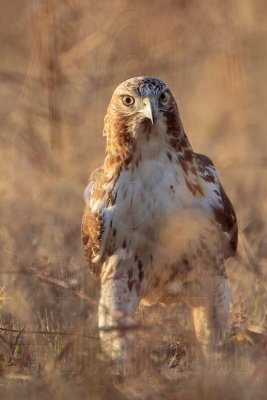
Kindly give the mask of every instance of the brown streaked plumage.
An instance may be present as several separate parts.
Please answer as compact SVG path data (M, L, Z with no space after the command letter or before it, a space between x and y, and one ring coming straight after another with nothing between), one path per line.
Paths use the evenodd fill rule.
M104 134L107 138L104 165L94 172L85 191L86 206L82 222L82 243L86 258L93 272L101 277L101 293L99 307L99 326L103 350L115 360L124 365L131 361L133 344L130 332L121 329L135 326L134 313L140 301L147 305L157 302L166 303L185 301L191 303L196 334L204 353L224 337L229 311L229 295L224 260L235 253L237 245L237 222L233 207L222 187L213 164L207 156L193 152L183 127L175 99L165 83L154 77L140 77L128 80L117 87L110 102L104 122Z
M235 255L237 249L238 241L238 228L236 215L233 207L231 202L229 198L226 194L218 178L214 165L210 159L206 156L198 153L195 153L199 167L200 172L203 174L203 179L207 181L207 182L211 182L217 185L217 189L214 189L214 193L221 198L222 207L214 207L213 210L216 221L221 225L222 229L229 237L229 246L225 250L225 258Z

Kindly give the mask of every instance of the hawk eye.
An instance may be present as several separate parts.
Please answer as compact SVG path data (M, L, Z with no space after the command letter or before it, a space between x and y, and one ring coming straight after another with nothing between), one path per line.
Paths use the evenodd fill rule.
M162 92L159 97L159 100L163 103L167 102L169 99L169 95L168 91L164 91L166 92Z
M123 97L122 95L122 103L126 106L130 106L134 104L135 100L132 96L128 95L124 95Z

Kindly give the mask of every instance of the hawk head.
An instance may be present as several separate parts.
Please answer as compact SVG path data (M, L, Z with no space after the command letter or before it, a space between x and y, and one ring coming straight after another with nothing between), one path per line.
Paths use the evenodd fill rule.
M143 149L149 146L149 142L156 142L160 145L169 144L173 147L178 148L185 136L179 114L177 105L175 99L170 90L164 82L156 77L137 77L127 80L119 85L114 92L109 105L105 119L104 130L104 135L107 136L107 154L112 154L114 158L126 160L126 164L132 161L134 151L141 147Z

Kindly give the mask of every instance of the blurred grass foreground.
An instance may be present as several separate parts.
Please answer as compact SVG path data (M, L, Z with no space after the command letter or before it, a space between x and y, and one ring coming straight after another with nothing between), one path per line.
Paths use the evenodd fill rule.
M164 399L265 399L267 388L266 281L267 259L267 152L266 118L267 108L267 27L266 20L267 4L264 0L204 1L188 0L115 1L65 0L2 0L0 18L1 50L0 65L0 147L0 197L1 213L0 238L0 399L7 399ZM238 256L227 263L227 268L232 294L231 317L227 342L221 360L211 360L205 365L196 364L194 335L186 307L177 305L162 309L159 305L140 311L139 317L145 329L138 333L138 348L142 357L138 377L129 377L122 383L114 382L110 363L101 355L96 318L99 283L91 277L81 254L80 241L80 222L83 210L83 193L90 171L102 163L104 155L103 120L108 102L115 87L125 79L141 75L153 75L167 81L178 101L185 129L195 150L207 154L214 160L224 186L234 204L239 222L240 238Z

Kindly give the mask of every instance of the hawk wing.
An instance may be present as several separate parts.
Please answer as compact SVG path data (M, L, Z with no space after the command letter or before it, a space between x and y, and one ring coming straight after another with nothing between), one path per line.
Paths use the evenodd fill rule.
M201 174L203 179L207 182L212 184L212 188L214 195L218 198L218 202L212 202L211 205L214 214L215 220L222 226L222 231L226 234L229 241L227 247L225 251L225 258L232 256L236 253L238 241L238 228L236 215L233 207L230 200L226 194L220 182L214 165L210 159L206 156L201 154L195 153L197 163Z
M86 205L82 219L81 230L81 235L83 251L90 268L95 275L99 277L100 271L100 266L97 260L101 252L101 246L103 234L105 227L105 216L102 203L104 196L103 189L101 183L103 175L103 168L101 167L92 172L89 179L89 183L85 190L84 195L86 201Z

